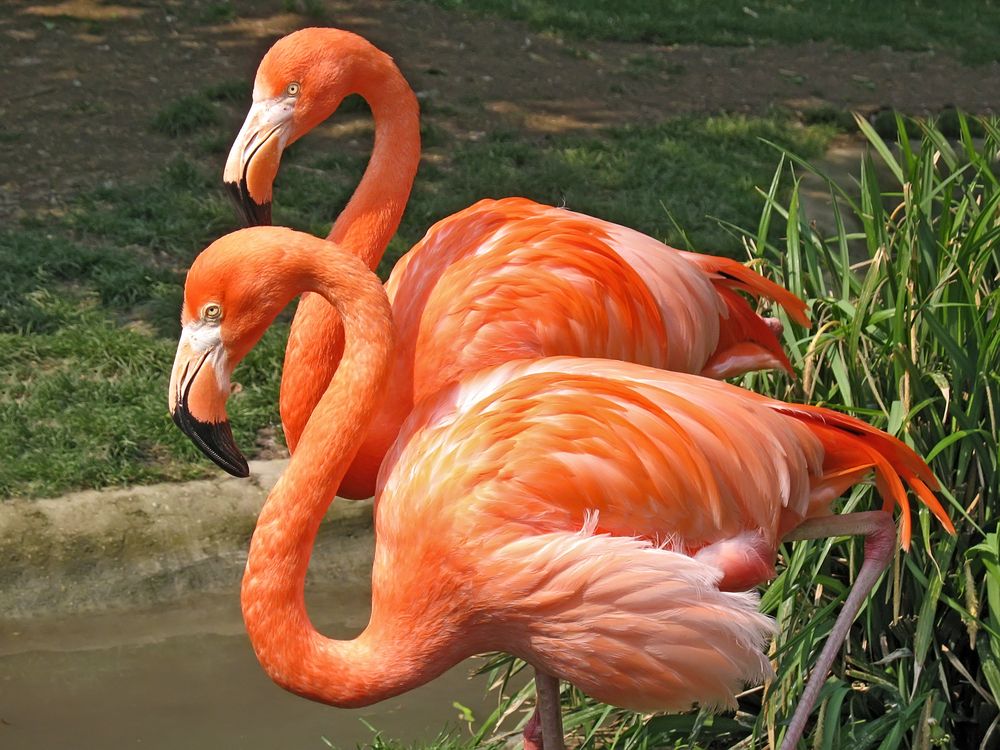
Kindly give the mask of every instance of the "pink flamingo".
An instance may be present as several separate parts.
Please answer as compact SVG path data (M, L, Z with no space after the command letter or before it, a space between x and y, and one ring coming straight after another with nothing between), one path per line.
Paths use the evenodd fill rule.
M804 304L786 290L733 260L679 251L626 227L520 198L482 201L435 224L415 247L397 263L387 284L399 341L390 380L368 432L338 491L342 497L371 497L381 462L406 416L421 399L479 369L515 359L562 355L612 358L723 379L757 369L792 369L775 333L781 328L757 315L740 292L777 301L797 323L808 325ZM369 102L375 122L375 143L371 161L354 195L334 225L328 239L353 252L374 270L400 221L421 156L417 99L390 57L359 36L336 29L310 27L280 39L262 59L254 85L253 104L230 153L224 176L250 223L269 224L272 187L283 149L331 115L346 95L358 93ZM319 296L307 293L298 307L287 349L281 389L281 415L289 447L294 451L305 425L339 363L343 342L338 316Z
M787 404L709 379L617 361L569 357L511 362L466 377L416 406L387 455L378 480L371 621L353 641L328 640L313 629L304 605L304 579L317 527L372 418L392 370L393 324L387 296L364 262L320 238L269 226L235 232L215 242L195 260L186 281L181 336L170 384L169 406L176 422L214 461L240 475L247 466L234 443L225 412L230 373L290 299L306 291L321 295L341 317L346 335L341 364L308 423L286 473L265 503L253 537L241 594L245 621L257 658L274 681L297 694L337 706L361 706L405 692L474 653L507 650L536 667L543 744L549 750L563 748L557 681L565 678L602 702L642 710L676 710L690 705L733 706L735 689L770 674L762 649L773 625L757 611L754 593L735 593L770 578L779 541L835 534L867 534L866 559L786 734L785 747L794 747L837 650L865 596L890 558L896 532L887 509L902 508L904 545L911 529L904 480L950 531L950 521L930 489L937 486L926 464L902 442L857 420L822 408ZM880 511L830 517L830 502L873 471L886 506Z

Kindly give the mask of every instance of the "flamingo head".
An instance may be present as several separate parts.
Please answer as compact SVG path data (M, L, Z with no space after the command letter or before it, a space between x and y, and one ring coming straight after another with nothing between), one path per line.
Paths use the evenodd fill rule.
M265 55L258 69L254 85L252 106L229 154L224 172L224 182L235 200L242 219L249 226L270 224L272 187L284 149L332 114L346 96L371 88L370 83L378 81L392 63L390 58L361 37L342 30L326 28L306 28L279 39Z
M181 316L182 330L169 384L168 403L173 422L210 458L229 473L241 477L249 476L248 463L235 443L226 412L226 404L231 391L230 376L235 366L253 347L280 311L299 290L294 286L302 280L281 271L287 256L282 250L295 242L295 231L280 228L261 227L241 230L222 237L207 248L194 262L187 277Z

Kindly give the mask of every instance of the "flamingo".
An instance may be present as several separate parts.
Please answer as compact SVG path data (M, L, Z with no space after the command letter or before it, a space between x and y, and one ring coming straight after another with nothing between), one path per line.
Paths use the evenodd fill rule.
M600 701L643 711L735 706L735 690L771 674L762 649L773 623L757 611L757 595L747 589L771 577L780 541L836 534L866 534L866 558L786 734L785 748L793 749L850 623L891 556L895 541L892 505L902 509L902 542L908 545L911 523L904 481L952 533L954 528L931 490L938 487L927 465L904 443L854 418L827 409L784 403L714 380L620 361L573 357L512 361L468 375L419 403L403 425L379 473L375 508L376 538L370 622L360 635L348 641L329 640L313 629L304 604L304 578L318 525L363 438L392 372L393 317L386 293L364 261L324 240L285 228L259 227L237 231L216 241L194 261L185 283L181 335L169 387L169 408L175 421L209 457L233 474L245 475L247 464L234 442L225 409L232 371L287 303L304 291L319 295L341 316L346 339L341 363L306 426L285 473L269 495L252 538L241 596L245 622L256 656L271 679L291 692L336 706L357 707L394 696L430 680L466 657L486 651L508 651L536 667L542 744L548 750L563 748L558 681L565 679ZM833 517L830 502L872 472L885 504L880 510Z
M736 261L676 250L627 227L521 198L482 201L440 221L397 263L387 284L398 335L393 374L365 440L338 490L341 497L371 498L380 464L406 416L421 399L473 371L514 359L566 355L622 359L661 368L725 378L762 368L793 370L779 342L777 321L760 318L738 291L777 301L798 324L809 326L803 301ZM369 102L376 125L372 158L355 193L327 238L358 255L374 270L400 221L420 158L418 100L391 58L361 37L335 28L308 28L281 38L264 56L255 79L252 105L229 155L223 176L250 224L269 224L272 187L283 149L331 115L345 96L358 92ZM292 451L340 360L343 342L338 316L320 297L308 293L299 303L288 342L279 404L287 443Z

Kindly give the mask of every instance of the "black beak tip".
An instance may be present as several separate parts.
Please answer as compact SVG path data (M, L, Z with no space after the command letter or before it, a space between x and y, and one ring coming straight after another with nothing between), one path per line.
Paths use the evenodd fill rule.
M237 449L235 455L231 455L225 463L217 462L217 464L231 475L238 478L246 478L250 476L250 471L247 460Z
M195 444L201 451L221 468L233 476L241 478L249 477L250 473L248 463L236 445L229 422L204 422L194 418L184 407L179 407L171 414L175 423Z
M240 218L245 226L271 226L271 201L259 204L250 196L245 179L239 182L226 182L225 186L228 194L233 201Z

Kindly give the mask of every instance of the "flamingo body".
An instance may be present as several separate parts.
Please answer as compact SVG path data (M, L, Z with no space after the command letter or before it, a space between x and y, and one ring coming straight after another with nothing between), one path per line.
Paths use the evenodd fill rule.
M594 532L632 538L712 562L723 574L721 588L740 591L763 583L773 575L773 563L781 538L807 519L829 514L832 500L873 471L888 503L899 505L904 514L904 543L909 543L909 509L900 475L947 525L947 516L925 485L937 487L924 462L905 445L858 420L825 409L784 403L714 380L611 360L560 357L504 364L469 377L420 404L408 418L383 465L377 491L380 531L394 528L382 515L385 498L404 493L408 498L392 507L405 516L422 512L462 529L466 522L443 507L414 510L455 494L476 499L474 516L513 534L534 533L580 530L591 516ZM477 528L467 534L482 535L487 529Z
M620 359L681 372L700 373L710 361L725 362L732 337L722 333L743 319L733 309L757 318L744 298L723 296L733 281L702 266L697 255L678 251L631 229L588 216L518 198L484 200L435 224L420 243L399 261L386 285L401 342L415 341L413 388L415 401L476 370L512 359L564 355ZM770 328L764 325L757 343L760 367L792 368ZM798 322L805 322L804 305L786 291L783 299ZM762 284L751 291L757 295L776 290Z
M937 486L926 464L903 443L853 418L820 408L787 404L708 379L615 360L562 357L512 362L479 371L422 400L407 418L381 469L375 510L377 538L370 623L356 639L344 641L326 639L313 629L305 609L304 580L315 535L392 374L393 316L383 289L361 261L326 242L291 230L260 228L226 235L197 258L186 283L182 335L171 379L169 404L176 421L210 457L237 474L244 467L224 415L231 371L285 305L303 290L320 294L344 319L343 361L309 421L291 464L266 501L252 540L242 591L245 623L259 661L275 682L301 695L338 706L362 706L412 689L473 653L502 649L525 659L546 674L569 680L600 700L645 711L735 704L735 691L770 674L763 647L773 624L757 612L756 594L728 590L758 583L769 577L779 540L829 511L833 498L871 473L889 508L895 502L908 520L907 484L950 530L951 523L930 490Z
M345 497L371 497L381 461L406 415L420 399L471 372L511 359L566 355L622 359L722 379L765 367L792 370L772 326L756 314L740 292L777 301L796 322L807 325L804 304L790 293L734 261L678 251L636 231L595 218L518 198L482 201L435 224L420 243L400 260L387 284L400 341L386 398L338 492ZM391 58L360 37L338 29L303 29L279 40L263 58L255 81L253 106L229 156L225 174L249 223L269 223L272 188L282 149L333 113L345 95L356 93L369 100L376 126L373 157L353 197L335 223L328 237L375 268L400 220L419 161L419 113L415 97ZM281 415L289 447L294 451L312 411L337 368L344 345L338 315L317 295L307 294L298 307L287 349L281 391Z

